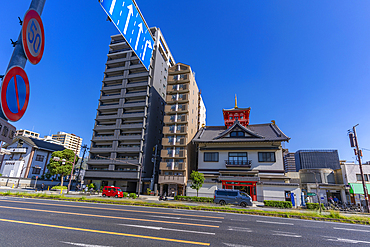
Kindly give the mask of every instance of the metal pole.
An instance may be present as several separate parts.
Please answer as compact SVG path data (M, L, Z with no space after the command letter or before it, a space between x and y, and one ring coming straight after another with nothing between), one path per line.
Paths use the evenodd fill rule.
M23 49L22 40L22 32L20 31L18 38L17 43L13 51L13 53L7 68L7 70L11 68L12 66L16 65L22 67L24 70L27 60L27 59ZM41 16L45 3L46 0L32 0L32 1L29 8L34 10Z
M362 170L361 154L359 148L357 136L356 131L356 127L358 125L355 125L354 127L353 125L353 130L355 142L355 146L357 151L357 154L359 165L360 170L361 174L362 181L364 193L367 213L370 213L369 202L369 198L367 189L364 177L363 168Z
M73 151L74 155L74 160L72 165L72 169L71 172L68 186L67 193L68 194L70 190L70 187L72 179L73 172L75 164L76 156L76 155Z
M155 177L156 172L157 156L157 146L159 145L155 145L154 156L153 154L154 158L154 161L153 172L151 180L150 188L153 192L154 187Z
M27 60L27 59L23 49L22 38L22 31L20 31L17 42L13 51L12 56L9 63L7 68L6 73L11 67L16 65L22 67L24 70ZM32 0L32 1L29 8L31 9L32 8L33 9L41 16L45 3L46 0ZM0 117L6 120L7 120L2 111L0 105Z

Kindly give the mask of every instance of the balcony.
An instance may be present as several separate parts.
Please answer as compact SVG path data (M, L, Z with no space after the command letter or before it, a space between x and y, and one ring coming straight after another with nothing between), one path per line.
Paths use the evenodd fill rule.
M165 112L168 113L172 113L179 112L184 113L188 112L188 105L178 105L174 104L176 105L166 105L165 108Z
M159 175L158 183L161 184L165 183L172 184L182 184L182 185L186 184L186 178L185 176L181 176L165 175Z
M186 131L186 126L175 126L177 127L170 126L172 127L168 126L164 126L163 129L163 133L166 134L184 134L188 133Z
M120 135L118 139L121 140L142 140L143 138L141 134L137 135Z
M138 101L140 102L136 102L130 103L131 102L125 103L124 102L123 108L127 109L132 108L141 107L145 107L147 105L146 102L147 101Z
M251 165L252 161L250 160L225 160L225 163L226 167L230 167L247 168L251 168Z
M113 134L111 135L101 135L93 136L92 140L95 141L111 141L116 140L116 139Z
M91 153L109 153L113 151L113 148L111 147L91 147L90 150Z
M173 123L182 123L180 122L186 123L188 118L188 116L186 115L181 115L183 116L177 115L178 116L174 115L165 115L164 118L164 123L168 123L166 124Z
M168 150L161 150L161 157L164 158L186 158L187 156L187 151L184 149L181 150L176 153L175 149L173 152L168 153Z
M148 78L149 74L148 76L148 72L144 71L143 72L131 73L128 75L128 78L132 78L139 77L147 76Z
M130 88L141 87L148 86L148 81L142 81L138 82L128 82L126 86L126 88Z
M110 94L102 95L100 98L101 101L108 100L110 100L119 99L123 97L119 94L121 93L116 93L114 94Z
M132 153L133 152L137 153L140 152L140 147L118 147L117 150L117 152L128 152Z
M190 99L189 98L188 94L175 94L171 95L167 95L166 97L166 101L170 103L173 102L186 102Z
M19 154L17 153L22 154L26 154L27 150L27 148L12 148L7 150L9 151L13 154Z
M143 91L139 92L129 92L125 94L126 99L127 98L131 98L142 97L149 96L147 92L148 91Z
M145 114L144 112L141 112L137 113L124 113L122 116L123 119L136 118L144 118Z
M112 130L117 129L116 125L114 124L112 125L96 125L94 128L94 130Z
M186 170L186 166L185 163L181 162L160 162L160 170L177 170L182 171Z
M175 92L189 92L189 86L186 84L174 84L176 85L169 86L167 90L171 93L172 91L172 93Z
M101 91L109 91L107 90L111 91L114 90L118 90L122 88L123 88L122 83L118 84L107 84L104 86L103 87Z
M118 115L116 114L112 114L108 115L98 115L95 120L107 120L114 119L118 118Z
M119 103L114 103L110 104L101 104L98 106L98 110L114 109L117 109L119 107Z
M103 80L103 82L108 82L118 80L123 80L124 78L124 76L122 75L118 75L120 76L112 76L108 77L106 76Z
M141 124L121 124L119 128L122 129L141 129L143 128L143 124L139 123Z
M139 179L139 172L137 171L121 171L103 170L87 170L85 173L85 179L104 179L108 180L113 179Z
M118 58L120 59L115 59L107 61L106 64L107 65L118 63L123 63L129 59L127 58Z
M124 70L126 67L127 66L121 66L117 67L111 68L106 69L104 73L107 74L116 72L120 72Z
M182 65L178 66L174 66L169 69L169 74L179 74L177 73L182 72L186 73L186 72L190 73L190 71L189 67Z
M88 159L87 164L92 165L106 165L113 164L113 161L109 159L99 158L93 159L89 158L89 161Z

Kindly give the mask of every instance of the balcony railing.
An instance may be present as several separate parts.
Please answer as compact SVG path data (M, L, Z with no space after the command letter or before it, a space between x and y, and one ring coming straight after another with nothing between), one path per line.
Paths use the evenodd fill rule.
M251 166L252 161L250 160L225 160L226 167L241 167L250 168Z

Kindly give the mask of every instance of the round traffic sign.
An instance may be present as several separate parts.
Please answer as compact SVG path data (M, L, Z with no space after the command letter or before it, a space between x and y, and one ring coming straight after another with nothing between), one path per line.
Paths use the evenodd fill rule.
M4 78L2 84L0 93L1 97L1 105L4 116L9 120L14 122L19 120L24 114L26 110L28 105L30 92L29 81L26 73L20 66L14 66L9 69Z
M26 13L24 19L22 27L22 40L23 48L28 60L33 64L38 64L41 59L43 55L45 41L43 24L40 15L33 9L29 9Z

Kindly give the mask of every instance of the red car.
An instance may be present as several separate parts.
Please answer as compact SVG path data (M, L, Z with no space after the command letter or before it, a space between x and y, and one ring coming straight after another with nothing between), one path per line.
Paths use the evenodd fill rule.
M103 189L102 196L104 197L108 196L109 197L117 197L115 198L121 197L119 198L123 197L123 193L121 189L119 187L109 186L105 186Z

